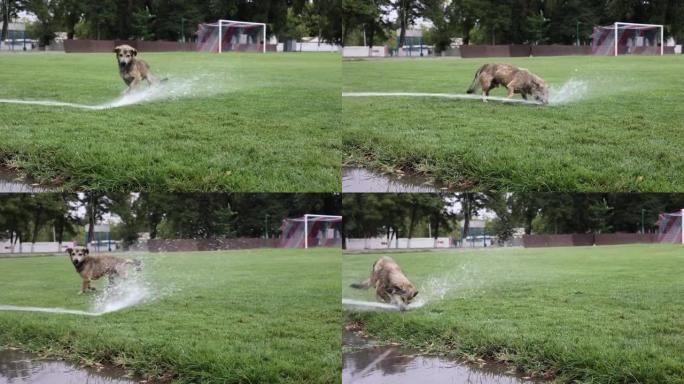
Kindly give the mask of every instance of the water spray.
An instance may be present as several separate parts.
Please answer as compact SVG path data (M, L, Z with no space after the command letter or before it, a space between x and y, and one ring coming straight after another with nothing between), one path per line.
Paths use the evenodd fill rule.
M96 111L117 108L156 101L177 99L201 96L208 96L221 93L235 86L226 84L221 85L226 79L209 78L211 76L198 74L189 78L171 79L152 86L142 87L122 95L109 102L94 105L48 100L0 99L0 104L11 104L64 107Z
M135 273L131 273L127 279L120 279L109 285L96 295L92 302L90 310L79 310L58 308L6 305L0 305L0 311L37 312L89 316L99 316L128 308L151 301L163 295L165 293L157 293L153 285L144 279L144 275Z

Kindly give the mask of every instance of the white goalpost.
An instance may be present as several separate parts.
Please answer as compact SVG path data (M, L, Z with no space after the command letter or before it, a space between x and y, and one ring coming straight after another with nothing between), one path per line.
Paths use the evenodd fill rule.
M662 213L659 215L658 226L658 242L663 243L671 243L684 245L684 209L680 209L682 210L670 213Z
M310 214L305 214L304 216L295 218L290 218L283 220L281 246L291 248L302 248L307 249L311 247L326 246L341 246L341 232L342 216L332 215Z
M616 22L608 26L599 26L595 27L592 35L592 53L598 55L609 55L616 56L624 54L646 54L663 55L665 42L664 37L664 25L621 22Z
M328 222L341 222L342 216L327 215L305 214L304 217L304 233L307 234L309 233L309 220L316 220L321 219ZM307 249L309 244L308 240L309 236L304 236L304 248Z
M221 19L214 23L204 23L199 25L198 29L197 50L201 51L216 52L221 53L227 51L239 51L266 52L267 39L266 32L266 23L261 23Z

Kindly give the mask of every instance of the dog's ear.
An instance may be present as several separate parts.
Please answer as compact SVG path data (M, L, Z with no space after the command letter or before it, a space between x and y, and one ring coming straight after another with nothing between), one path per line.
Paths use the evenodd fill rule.
M137 49L133 48L131 48L131 52L133 56L137 56Z
M84 248L83 251L84 255L88 255L89 254L89 250L88 248Z
M113 50L114 53L118 53L119 52L121 48L120 46L116 46Z
M74 252L73 248L67 248L66 251L69 255L73 255L73 250Z

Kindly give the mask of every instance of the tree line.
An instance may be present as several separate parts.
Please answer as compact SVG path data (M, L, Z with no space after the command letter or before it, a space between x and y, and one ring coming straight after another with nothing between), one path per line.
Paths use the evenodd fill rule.
M410 238L427 236L428 230L434 239L441 236L460 238L469 236L471 220L486 210L494 214L495 218L487 220L487 232L503 241L510 239L518 228L522 228L525 234L606 233L625 232L652 232L656 230L659 214L663 212L673 212L684 208L684 195L648 193L640 194L602 193L490 193L417 194L345 194L342 200L343 224L346 238L386 237L390 240L402 237Z
M17 17L22 11L34 14L37 20L29 27L30 37L39 39L42 45L48 44L54 37L55 32L66 32L68 39L80 38L103 39L192 41L195 37L198 24L226 19L266 23L268 36L276 35L281 41L306 36L316 36L325 41L339 43L341 34L341 9L339 1L333 0L192 0L0 0L0 9L4 23L0 38L3 42L7 37L7 22Z
M665 35L680 39L684 38L684 2L679 0L380 0L342 0L343 26L343 42L348 45L362 45L365 37L367 45L394 44L395 37L400 47L405 45L405 31L421 20L429 21L433 25L424 34L424 44L434 44L438 52L449 46L453 38L462 37L464 44L558 44L589 44L594 26L611 24L617 21L665 25ZM389 21L392 15L396 20Z
M138 194L116 193L99 194L90 192L81 194L61 194L55 193L33 194L0 194L0 240L8 240L13 244L55 240L60 243L73 240L94 239L95 224L102 222L109 214L119 217L112 229L112 240L121 240L125 246L135 243L142 232L147 232L151 238L192 238L279 237L282 220L289 217L297 217L307 213L339 214L340 208L339 196L331 194L279 194L275 197L271 194L189 194L143 193Z

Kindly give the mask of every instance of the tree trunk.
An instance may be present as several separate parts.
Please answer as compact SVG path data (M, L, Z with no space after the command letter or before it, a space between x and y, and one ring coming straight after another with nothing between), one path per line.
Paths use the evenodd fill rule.
M464 246L469 233L469 228L471 216L471 194L467 192L464 195L463 205L464 215L463 237L462 241Z
M405 40L406 24L405 20L403 16L401 16L400 21L400 34L398 48L402 48L405 44Z
M88 247L89 243L93 240L94 235L95 217L95 206L97 199L94 194L90 194L88 200L87 210L86 214L88 215L88 233L86 238L86 242L85 246Z
M439 225L441 220L440 219L439 214L438 212L435 218L434 233L434 247L436 248L437 246L439 234Z
M417 204L414 204L412 208L411 213L409 227L407 244L407 248L410 249L411 247L411 240L413 236L415 222L417 214Z
M9 0L1 0L2 8L1 6L2 18L2 29L0 35L0 44L3 43L8 36L9 12L10 14L9 5Z

